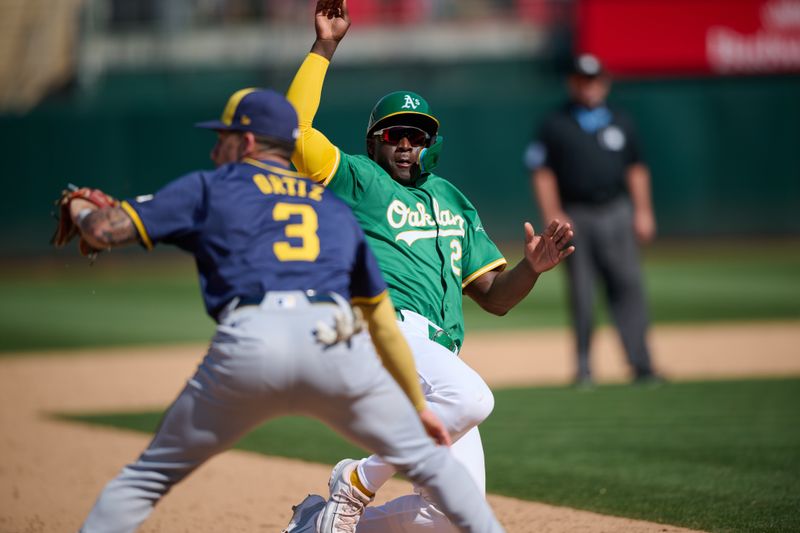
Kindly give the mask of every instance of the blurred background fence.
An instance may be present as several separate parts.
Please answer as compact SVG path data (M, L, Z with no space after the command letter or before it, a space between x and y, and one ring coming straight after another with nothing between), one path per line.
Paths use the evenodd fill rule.
M682 51L689 40L665 13L691 22L691 3L684 0L350 0L353 25L329 72L316 125L347 152L362 152L366 120L374 101L389 91L409 88L426 96L441 121L446 144L439 173L456 183L478 206L488 231L497 240L519 240L523 219L538 220L522 155L542 116L567 97L562 77L574 51L602 51L616 78L610 101L634 115L654 178L654 198L662 236L796 236L800 230L800 4L795 0L698 0L693 4L741 14L743 28L755 25L752 35L767 42L722 44L720 49L734 59L741 48L743 68L683 67L636 68L625 54L642 48L618 42L616 59L602 31L610 12L623 26L660 36L654 47L670 45L668 31L678 32L671 50ZM312 3L306 0L4 0L0 1L0 144L3 148L3 183L14 192L0 198L3 256L46 253L52 199L66 182L101 187L118 196L147 193L188 170L208 167L213 135L190 127L196 121L218 117L229 94L245 86L268 86L284 91L313 40ZM619 8L624 13L639 11L637 21L619 21ZM766 67L751 58L767 54ZM748 13L762 13L752 22Z

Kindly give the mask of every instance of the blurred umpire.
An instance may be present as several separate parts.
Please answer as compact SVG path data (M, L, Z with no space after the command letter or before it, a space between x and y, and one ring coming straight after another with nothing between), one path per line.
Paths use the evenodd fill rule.
M546 119L526 153L526 162L532 173L532 185L543 220L558 219L572 223L575 233L573 241L577 251L567 261L577 364L576 385L592 385L592 376L589 358L592 329L595 281L598 274L604 283L611 312L619 332L636 382L657 382L661 380L653 371L646 335L648 320L640 266L639 245L649 243L655 237L656 227L651 200L649 172L641 157L633 125L625 115L608 107L604 102L612 84L599 59L585 53L576 58L568 82L570 101Z

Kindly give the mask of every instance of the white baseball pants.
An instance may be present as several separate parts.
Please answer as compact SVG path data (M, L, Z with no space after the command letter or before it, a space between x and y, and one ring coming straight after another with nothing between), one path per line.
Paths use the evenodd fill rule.
M398 323L413 352L417 368L427 401L449 430L454 441L450 451L466 469L481 491L485 495L485 474L484 455L478 425L490 415L494 405L494 399L490 389L480 376L454 353L429 339L429 321L420 315L403 310L403 320ZM418 532L439 533L458 531L456 527L435 504L427 491L421 487L417 487L417 494L400 497L379 506L369 506L357 526L357 533L403 532L408 533ZM375 492L397 471L390 463L376 454L360 462L358 468L359 477L369 491Z

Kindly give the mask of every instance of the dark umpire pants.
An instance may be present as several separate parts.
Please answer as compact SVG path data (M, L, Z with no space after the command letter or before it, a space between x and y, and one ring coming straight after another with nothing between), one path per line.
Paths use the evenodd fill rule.
M591 378L589 359L590 342L593 326L593 312L596 281L598 277L603 281L612 317L619 332L629 362L636 377L645 377L652 374L650 355L646 341L648 321L640 264L639 249L633 229L633 211L629 200L624 197L599 205L575 204L565 206L565 212L572 219L575 235L573 241L576 247L575 253L567 259L567 270L569 278L570 300L577 354L577 379Z

